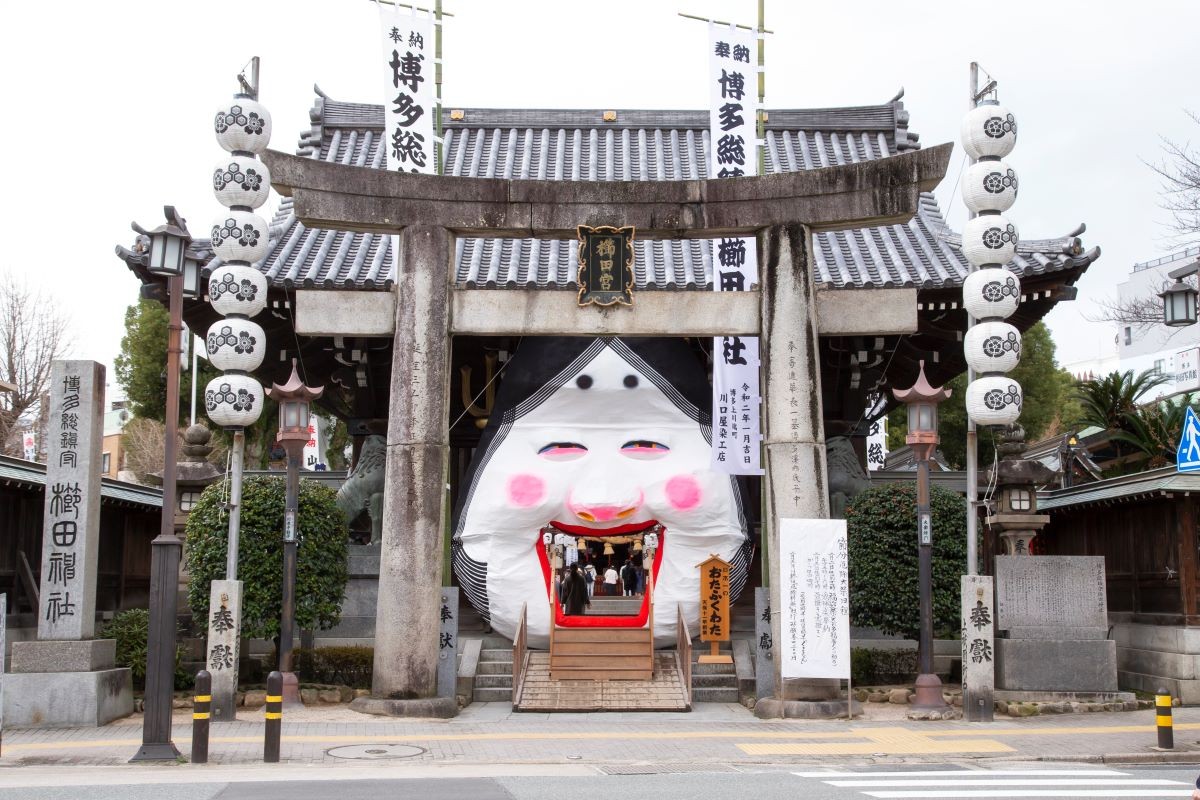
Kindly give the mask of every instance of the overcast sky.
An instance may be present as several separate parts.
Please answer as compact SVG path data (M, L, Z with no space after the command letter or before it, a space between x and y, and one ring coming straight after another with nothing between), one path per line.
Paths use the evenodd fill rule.
M200 236L222 210L211 193L211 169L223 154L211 133L212 114L236 89L235 75L252 55L262 57L262 99L274 117L273 148L292 152L308 121L315 83L334 99L382 103L378 88L378 14L371 0L204 0L192 3L128 0L113 3L62 1L7 4L0 42L7 108L3 130L3 214L6 249L0 265L48 293L75 326L75 356L109 364L119 349L124 308L136 299L137 282L113 253L114 245L131 243L130 220L158 226L164 204L175 204ZM1100 245L1104 254L1080 282L1080 301L1060 306L1049 319L1063 363L1113 350L1113 330L1085 321L1095 299L1111 295L1133 264L1180 248L1167 240L1155 177L1142 161L1160 159L1160 136L1183 142L1200 136L1184 109L1200 109L1195 86L1200 60L1194 42L1200 7L1194 0L1148 0L1122 5L1076 0L1011 0L1007 3L767 0L767 108L818 107L883 103L903 87L911 124L925 146L955 140L966 105L969 62L977 59L999 82L1001 100L1018 116L1021 137L1010 161L1020 174L1022 194L1010 213L1025 239L1058 236L1086 221L1085 246ZM676 16L678 11L754 23L755 0L608 0L594 3L524 0L446 0L444 96L447 106L537 108L705 108L707 103L705 25ZM963 159L958 148L938 198L956 230L967 215L952 192Z

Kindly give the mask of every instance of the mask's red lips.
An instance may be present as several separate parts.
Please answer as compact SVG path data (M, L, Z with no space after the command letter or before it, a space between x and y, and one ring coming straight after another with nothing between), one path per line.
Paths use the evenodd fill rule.
M654 520L644 522L623 525L618 527L601 529L555 522L550 523L552 527L566 534L596 538L642 532L646 533L655 532L658 536L658 545L653 557L653 566L646 578L653 587L656 583L665 547L666 530ZM551 603L554 610L554 624L561 627L618 627L641 628L648 623L650 607L650 590L643 594L639 613L633 616L567 615L563 613L562 604L556 601ZM539 531L534 546L538 558L547 592L547 602L553 596L552 572L546 548L543 543L541 530ZM598 574L596 580L602 580Z

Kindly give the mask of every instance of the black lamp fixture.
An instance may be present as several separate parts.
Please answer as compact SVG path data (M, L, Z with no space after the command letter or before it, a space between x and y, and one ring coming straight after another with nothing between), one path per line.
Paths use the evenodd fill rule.
M1175 283L1165 289L1159 296L1163 301L1163 324L1172 327L1188 326L1197 323L1197 297L1200 292L1190 284L1185 282L1185 278L1200 271L1200 260L1167 273L1169 277L1175 279Z

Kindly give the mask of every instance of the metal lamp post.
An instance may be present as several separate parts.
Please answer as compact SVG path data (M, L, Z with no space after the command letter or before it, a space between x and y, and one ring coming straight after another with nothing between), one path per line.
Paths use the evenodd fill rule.
M284 528L284 551L282 605L279 657L279 670L283 675L283 701L285 705L299 702L298 681L293 669L293 636L295 624L295 593L298 533L297 523L299 470L304 448L310 437L310 403L323 394L323 387L308 387L299 377L294 358L291 375L284 385L274 384L267 392L268 396L277 402L279 409L279 429L276 437L287 453L287 471Z
M922 360L918 377L912 388L892 391L896 399L906 404L908 411L908 430L906 441L914 454L918 468L917 500L919 573L919 602L920 622L919 643L920 673L916 679L914 707L925 709L945 707L941 682L933 668L932 557L932 528L930 508L930 486L929 461L939 441L937 430L937 406L951 395L949 390L931 386L924 375Z
M154 275L166 278L169 314L167 351L165 429L162 511L160 533L152 542L152 555L143 733L142 745L131 760L174 760L180 755L171 738L171 721L176 650L178 586L182 544L175 531L176 497L176 460L182 321L182 303L185 277L188 273L186 249L191 239L184 221L170 205L163 209L168 223L148 232L135 223L132 229L150 239L147 268ZM198 263L190 273L199 277Z

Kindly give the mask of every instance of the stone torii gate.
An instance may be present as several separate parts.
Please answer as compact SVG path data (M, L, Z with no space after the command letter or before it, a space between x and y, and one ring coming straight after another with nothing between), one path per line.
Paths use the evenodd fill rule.
M293 198L296 216L309 227L399 235L396 293L325 292L297 293L297 331L308 335L394 335L387 437L386 473L372 696L381 699L431 698L436 694L447 458L451 335L696 336L760 335L761 341L768 557L778 552L778 519L829 517L817 334L900 333L916 331L916 289L816 291L811 250L813 232L908 222L917 209L919 193L933 189L943 178L952 147L946 144L886 158L802 172L717 180L572 182L421 175L336 164L269 151L264 155L276 191ZM760 290L738 293L639 291L634 307L577 307L574 290L482 290L454 286L455 237L575 239L577 225L631 225L645 239L758 237ZM811 681L797 699L828 699L837 685ZM771 581L771 607L780 608L779 581ZM780 688L780 651L775 647L775 686ZM779 641L778 615L772 619L773 636Z

